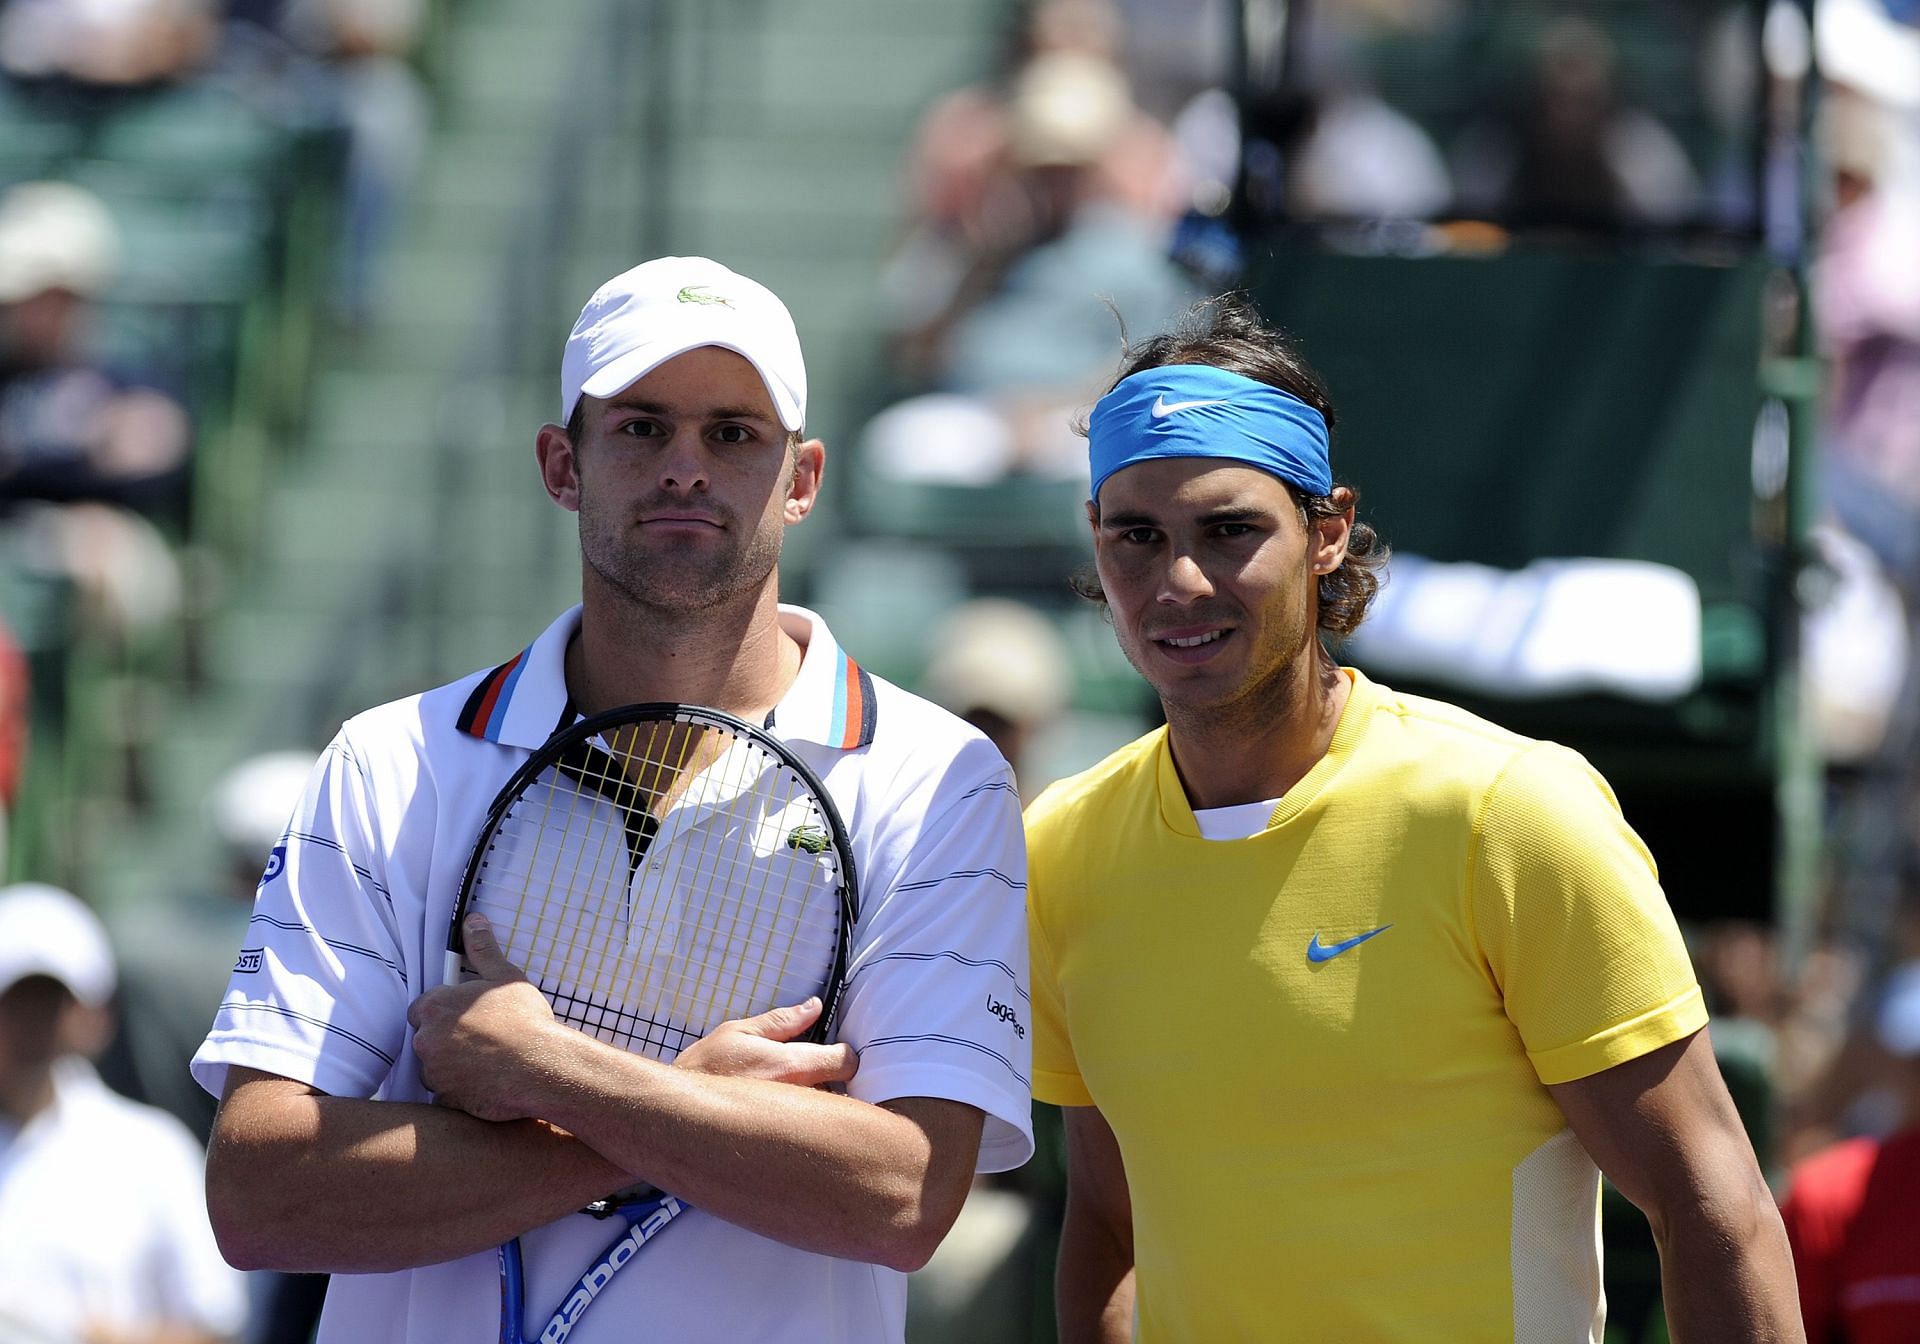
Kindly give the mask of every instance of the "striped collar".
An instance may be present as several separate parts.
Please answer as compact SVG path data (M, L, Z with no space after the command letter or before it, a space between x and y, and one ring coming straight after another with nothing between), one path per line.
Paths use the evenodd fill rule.
M551 624L529 647L481 677L464 702L455 726L464 734L533 751L579 714L565 686L564 650L579 627L581 608L576 605ZM800 670L768 722L780 739L807 741L846 751L870 745L875 731L874 680L840 648L823 620L810 610L782 604L779 617L786 632L803 643L805 650Z

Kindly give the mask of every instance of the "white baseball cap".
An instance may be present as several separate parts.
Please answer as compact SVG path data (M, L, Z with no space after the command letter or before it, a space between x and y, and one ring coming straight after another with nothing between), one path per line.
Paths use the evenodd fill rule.
M114 960L105 930L97 916L72 893L44 883L22 883L0 888L0 994L28 976L45 975L62 982L82 1004L101 1006L111 997L115 984Z
M922 680L929 697L957 714L983 708L1014 724L1044 723L1066 710L1074 687L1067 646L1052 621L1027 604L1004 598L977 598L961 604L943 618L931 638L935 650Z
M306 750L274 750L246 758L222 775L209 796L207 809L212 831L231 849L250 858L263 857L287 830L288 822L302 798L316 762L316 754Z
M107 290L118 268L121 255L118 232L105 206L92 194L68 183L47 181L18 184L0 197L0 302L14 302L58 288L88 297Z
M805 420L806 376L798 335L788 309L770 290L714 261L698 257L662 257L637 266L603 284L582 309L567 342L562 367L560 423L569 421L582 394L609 398L670 359L705 345L732 350L751 362L764 381L784 428L798 433Z

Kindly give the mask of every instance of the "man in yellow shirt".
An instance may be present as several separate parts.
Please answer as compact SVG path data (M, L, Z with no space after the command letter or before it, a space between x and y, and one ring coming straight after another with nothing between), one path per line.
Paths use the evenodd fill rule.
M1063 1341L1596 1341L1603 1335L1597 1214L1600 1171L1648 1214L1659 1238L1672 1334L1679 1342L1800 1340L1791 1262L1777 1213L1711 1056L1701 995L1649 858L1602 779L1573 751L1513 735L1448 705L1397 693L1333 662L1317 636L1348 633L1364 615L1385 553L1327 463L1332 409L1316 376L1244 305L1220 300L1138 351L1089 421L1097 582L1124 653L1160 696L1169 724L1040 796L1028 811L1036 1096L1065 1106L1070 1182L1058 1286Z

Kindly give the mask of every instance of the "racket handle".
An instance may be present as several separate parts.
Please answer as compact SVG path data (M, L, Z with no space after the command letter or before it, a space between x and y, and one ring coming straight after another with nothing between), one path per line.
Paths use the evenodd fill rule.
M443 973L443 984L451 986L461 984L461 978L463 959L462 953L450 950L446 952Z

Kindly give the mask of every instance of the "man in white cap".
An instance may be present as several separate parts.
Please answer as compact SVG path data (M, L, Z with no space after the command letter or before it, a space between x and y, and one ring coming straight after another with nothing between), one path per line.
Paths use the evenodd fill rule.
M72 184L53 181L21 183L0 194L0 494L9 499L40 499L56 502L103 501L161 517L177 507L193 437L186 409L156 379L137 369L104 365L89 351L89 329L98 300L109 291L120 267L121 245L112 217L98 197Z
M798 338L784 305L763 287L703 258L659 258L614 278L589 299L565 348L559 414L535 446L547 494L579 517L584 601L507 663L349 720L324 755L267 872L226 999L194 1066L202 1085L225 1094L209 1164L210 1203L224 1250L237 1264L333 1273L321 1341L482 1340L499 1334L498 1245L520 1234L527 1258L526 1335L592 1343L640 1334L672 1340L885 1341L903 1337L906 1271L923 1264L955 1218L974 1172L1018 1166L1031 1152L1025 1029L1003 1005L1025 1002L1024 851L1010 769L985 738L953 717L859 670L813 613L777 602L781 540L816 504L826 453L803 434L806 382ZM492 973L455 989L440 986L444 938L462 871L491 799L520 763L574 717L647 700L705 704L765 725L820 773L850 829L863 902L833 1045L800 1042L819 1005L792 1005L718 1030L667 1065L583 1043L502 967L485 926L467 925L468 958ZM664 1185L691 1207L604 1286L577 1326L541 1325L604 1251L608 1229L574 1211L639 1177Z
M202 1153L183 1125L157 1109L130 1101L106 1089L87 1061L107 1043L115 973L105 933L96 917L73 895L49 885L22 884L0 889L0 1339L154 1341L183 1344L232 1338L243 1324L246 1306L243 1278L221 1261L204 1209Z

